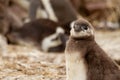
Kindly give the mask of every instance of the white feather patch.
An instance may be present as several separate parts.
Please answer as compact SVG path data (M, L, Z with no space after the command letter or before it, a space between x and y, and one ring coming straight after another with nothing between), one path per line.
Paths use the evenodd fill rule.
M62 44L61 40L59 39L52 41L54 39L59 36L60 33L64 33L64 31L61 27L57 27L56 32L57 33L52 34L49 36L43 39L41 46L42 50L46 52L48 52L49 48L54 47L56 47Z
M80 53L66 53L66 65L67 79L65 80L87 80L87 69L83 59L80 57Z
M65 33L64 29L63 28L58 26L56 32L56 33L60 34L61 33Z
M42 50L46 52L48 52L49 48L58 46L59 45L63 43L59 40L53 41L51 40L57 37L57 34L52 34L54 35L51 35L43 39L41 46Z
M45 8L49 15L49 18L54 21L57 22L58 20L51 5L50 0L41 0Z

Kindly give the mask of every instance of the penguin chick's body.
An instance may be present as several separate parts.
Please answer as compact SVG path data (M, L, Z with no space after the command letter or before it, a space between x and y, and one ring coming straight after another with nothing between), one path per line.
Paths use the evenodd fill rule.
M71 24L71 27L70 36L66 46L65 52L66 58L66 67L67 79L65 80L120 80L120 70L119 68L114 61L110 58L108 56L99 46L94 39L94 30L91 24L87 21L83 19L79 19L75 21L74 20Z

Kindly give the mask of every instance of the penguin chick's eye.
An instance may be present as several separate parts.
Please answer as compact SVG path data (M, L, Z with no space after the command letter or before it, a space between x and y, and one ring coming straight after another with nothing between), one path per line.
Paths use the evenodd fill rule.
M88 29L88 25L86 24L81 24L81 29L83 30L87 30Z

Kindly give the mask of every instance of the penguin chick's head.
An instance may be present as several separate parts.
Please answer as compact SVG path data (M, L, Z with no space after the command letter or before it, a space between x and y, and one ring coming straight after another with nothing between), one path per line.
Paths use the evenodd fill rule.
M86 20L81 18L81 19L76 20L71 23L71 29L70 33L71 37L76 38L80 38L80 39L84 38L88 38L89 37L94 36L94 29L90 23Z

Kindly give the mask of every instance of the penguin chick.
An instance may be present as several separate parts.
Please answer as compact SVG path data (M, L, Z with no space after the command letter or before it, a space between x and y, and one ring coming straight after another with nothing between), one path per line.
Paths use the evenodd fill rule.
M96 42L94 38L94 30L93 26L86 20L81 18L77 20L76 20L71 23L71 27L70 36L68 41L66 45L65 53L66 57L66 67L67 79L65 80L120 80L120 70L117 64L110 58L108 56L101 48Z

